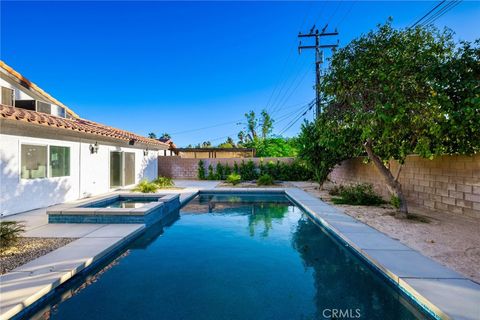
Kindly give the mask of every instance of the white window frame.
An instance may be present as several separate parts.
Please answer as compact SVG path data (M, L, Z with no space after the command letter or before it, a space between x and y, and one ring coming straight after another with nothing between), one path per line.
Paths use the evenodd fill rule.
M11 91L12 92L11 96L12 100L12 104L11 106L15 107L15 89L9 88L4 86L0 86L0 103L2 104L4 103L1 103L3 99L3 90L4 88Z
M49 144L36 142L24 141L19 142L18 154L19 164L18 169L19 181L32 181L46 179L60 179L72 176L71 151L72 150L71 146L58 144ZM22 178L22 145L26 145L39 146L46 147L47 151L46 175L46 177L40 178L32 178L30 179L26 178ZM65 147L70 149L70 154L69 163L70 169L69 175L56 177L51 177L50 162L50 146L59 147Z

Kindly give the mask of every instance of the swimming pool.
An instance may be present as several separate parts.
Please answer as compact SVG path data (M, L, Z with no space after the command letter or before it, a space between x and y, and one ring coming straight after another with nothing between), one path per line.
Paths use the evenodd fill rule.
M48 315L52 319L331 319L333 315L345 319L427 319L426 315L421 312L379 275L332 237L282 194L206 194L199 195L182 208L179 214L170 215L170 220L150 227L145 234L132 243L111 262L98 268L97 272L62 288L39 308L35 317Z

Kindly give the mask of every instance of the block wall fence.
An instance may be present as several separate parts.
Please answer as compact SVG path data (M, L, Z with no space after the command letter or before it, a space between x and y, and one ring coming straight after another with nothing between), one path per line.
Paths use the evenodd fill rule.
M443 156L430 160L415 156L408 156L400 172L399 180L407 198L407 203L412 206L425 208L452 214L461 214L475 218L480 219L480 155L473 156ZM330 175L330 180L336 184L373 183L374 189L388 201L390 197L384 180L372 163L365 164L364 158L356 158L345 161L334 169ZM393 174L397 172L399 164L395 161L390 161Z
M160 157L158 163L158 175L179 179L197 179L198 171L198 164L200 160L204 161L206 170L210 164L215 168L219 162L223 165L227 164L232 168L235 162L239 165L244 161L246 162L252 160L257 166L262 160L265 164L271 161L275 163L279 161L283 163L292 163L295 158L214 158L202 159L182 158L175 156L170 157Z

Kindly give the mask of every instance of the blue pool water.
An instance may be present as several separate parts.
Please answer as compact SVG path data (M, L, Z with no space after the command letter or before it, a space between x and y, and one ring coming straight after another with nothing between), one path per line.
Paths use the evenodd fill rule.
M139 208L145 205L145 204L158 201L158 197L156 198L132 198L120 197L111 201L96 203L84 206L84 207L89 208Z
M76 283L62 289L39 309L34 317L57 319L334 319L331 315L341 309L343 316L336 319L426 319L426 315L420 312L382 278L371 270L366 264L339 243L282 195L251 195L205 194L196 197L167 221L150 227L145 234L132 243L113 261L99 268L93 275L77 279Z

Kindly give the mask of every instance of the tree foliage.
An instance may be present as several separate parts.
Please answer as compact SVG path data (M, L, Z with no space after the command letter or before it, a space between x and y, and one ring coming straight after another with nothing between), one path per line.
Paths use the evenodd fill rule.
M441 32L432 27L397 30L393 29L390 21L385 24L353 41L333 55L331 65L322 82L321 90L328 104L324 113L315 124L304 124L300 138L303 143L299 153L306 161L321 168L315 168L319 182L342 158L355 156L362 148L383 176L390 190L400 201L400 211L404 214L408 213L404 196L396 173L391 172L387 162L393 158L403 164L408 155L413 153L429 158L446 153L472 154L479 151L480 113L479 100L479 63L478 42L474 45L465 43L456 48L450 31Z

